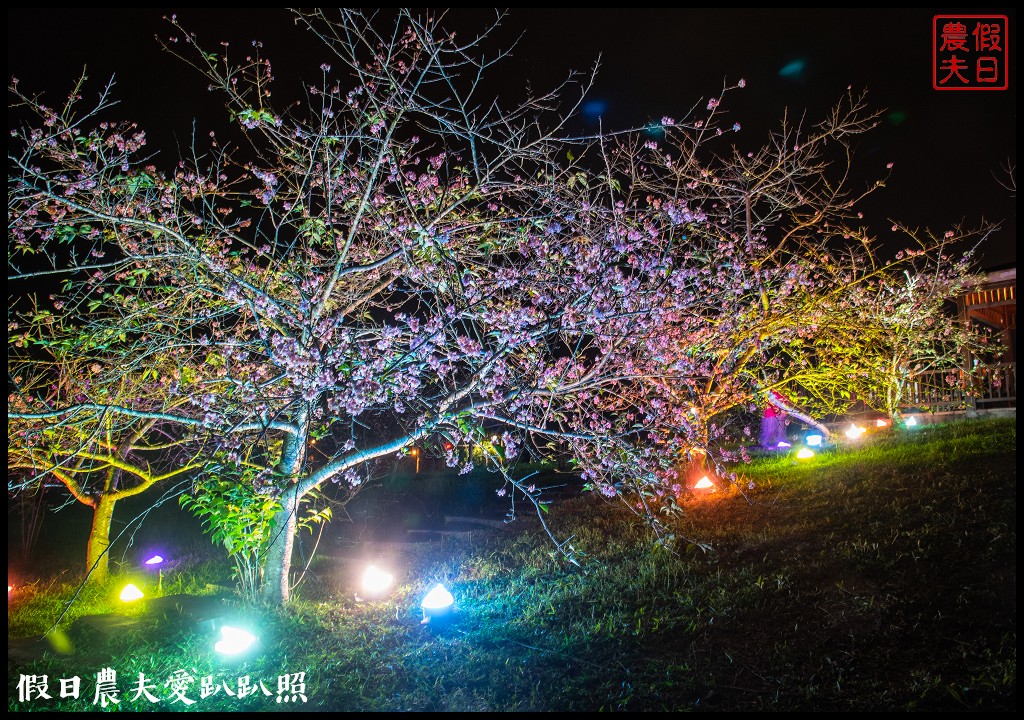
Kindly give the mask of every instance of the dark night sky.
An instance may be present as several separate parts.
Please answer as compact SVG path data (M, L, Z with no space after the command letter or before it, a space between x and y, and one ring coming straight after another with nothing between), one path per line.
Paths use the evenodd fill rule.
M975 224L982 218L1002 221L1003 229L983 247L983 266L993 268L1015 263L1015 194L1000 186L1001 168L1016 161L1016 27L1013 9L972 9L970 14L1000 14L1009 16L1009 90L943 93L932 88L932 16L958 10L932 9L857 10L645 9L511 9L496 37L496 49L519 37L512 59L491 78L510 93L529 83L542 89L572 70L588 70L600 55L601 68L580 126L596 130L598 113L605 129L638 127L667 115L677 117L742 77L748 86L728 99L729 118L743 125L736 144L759 145L787 107L817 121L850 87L868 90L871 104L886 111L881 126L860 140L856 160L866 179L883 175L888 161L896 164L887 187L863 209L885 240L889 217L941 231L962 220ZM195 117L200 131L224 127L223 115L207 116L210 101L202 77L159 49L154 36L174 34L162 16L174 12L212 50L225 38L240 53L258 38L274 65L280 91L293 73L308 80L318 78L320 63L329 60L312 37L294 27L286 11L278 9L45 9L8 10L9 76L19 77L23 91L44 91L54 104L66 93L84 64L94 85L116 74L121 118L138 120L155 144L187 140ZM450 15L454 27L478 28L493 14L486 10L458 11Z

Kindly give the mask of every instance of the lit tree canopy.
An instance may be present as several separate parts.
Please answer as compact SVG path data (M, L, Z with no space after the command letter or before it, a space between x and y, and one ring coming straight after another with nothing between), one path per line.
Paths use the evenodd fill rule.
M982 373L987 357L1002 351L996 336L956 314L955 300L981 279L973 269L973 251L955 255L950 242L955 235L962 239L975 233L950 233L945 238L929 238L915 247L900 252L896 265L873 269L863 281L851 285L831 301L838 304L827 325L808 342L790 348L781 358L793 369L788 373L790 382L806 391L807 403L821 413L843 412L856 400L897 420L906 400L910 382L931 375L936 386L972 392L972 375L966 371L970 359Z

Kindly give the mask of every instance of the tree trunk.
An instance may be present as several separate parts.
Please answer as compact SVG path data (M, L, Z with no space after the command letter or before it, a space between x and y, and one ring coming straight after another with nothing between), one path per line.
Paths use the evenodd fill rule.
M298 487L299 475L305 459L305 450L308 437L308 422L306 413L303 409L297 414L296 423L299 431L285 438L279 468L280 473L292 481L283 492L281 498L281 508L274 516L271 542L267 549L266 559L264 563L262 597L268 603L281 606L289 602L290 590L290 580L289 576L300 501L305 491L300 494Z
M264 568L263 586L261 594L263 600L274 605L284 605L289 601L290 591L290 568L297 522L297 510L299 501L294 492L290 493L286 492L282 498L282 506L273 519L272 541L268 547Z
M897 423L900 418L900 407L907 382L906 378L901 378L890 391L890 395L888 405L886 409L890 419L893 423Z
M87 582L101 584L107 581L109 574L109 555L108 550L110 542L109 538L112 519L116 500L104 495L100 495L95 504L92 526L90 531L87 548L86 570L88 574Z

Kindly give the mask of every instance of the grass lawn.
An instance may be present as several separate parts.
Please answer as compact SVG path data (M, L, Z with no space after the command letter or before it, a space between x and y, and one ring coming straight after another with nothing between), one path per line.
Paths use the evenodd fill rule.
M649 533L622 507L589 495L559 502L548 516L553 530L584 554L579 568L561 561L535 518L409 545L322 543L286 611L243 606L223 587L229 563L191 524L177 533L176 564L163 574L162 593L226 597L216 618L203 624L144 598L128 607L115 600L121 583L133 577L153 595L155 577L128 572L108 587L78 593L75 574L51 559L18 582L9 599L9 639L40 635L65 613L38 660L9 654L8 711L95 711L98 674L108 668L116 673L107 710L272 711L1014 711L1016 707L1016 650L1015 419L965 421L870 436L861 447L827 450L798 465L791 456L764 458L738 468L744 490L688 496L667 547L654 547ZM356 602L356 577L370 560L389 565L397 579L393 592L380 602ZM252 628L260 638L250 654L226 661L212 650L215 629L225 621ZM451 622L421 624L420 599L439 581L451 590L457 602ZM136 621L112 631L84 616L121 613ZM58 538L50 528L44 540L84 546L84 534ZM45 675L48 698L38 696ZM70 695L79 676L78 698Z

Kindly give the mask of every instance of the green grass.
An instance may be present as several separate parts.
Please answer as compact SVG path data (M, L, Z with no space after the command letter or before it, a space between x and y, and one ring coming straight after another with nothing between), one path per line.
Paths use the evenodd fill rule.
M620 508L590 496L559 503L549 516L554 530L585 554L580 568L559 561L535 518L419 547L391 558L399 583L387 601L359 604L353 599L358 564L322 556L314 560L295 601L285 612L237 606L233 612L262 630L258 656L226 666L211 652L209 634L154 618L141 605L131 611L141 620L135 629L108 640L72 623L78 615L116 611L110 589L79 597L62 625L74 652L9 665L9 710L91 711L96 671L109 666L117 671L124 709L178 709L163 682L178 669L196 678L188 693L193 711L286 710L294 705L275 702L280 674L305 672L306 710L359 711L1014 711L1016 685L1015 420L978 420L873 436L861 447L827 451L798 466L786 458L762 458L739 470L745 495L735 491L687 498L670 550L652 549L651 537ZM9 602L9 638L41 633L62 611L76 588L66 575L36 580ZM192 554L164 578L165 591L206 592L208 579L223 576L227 564ZM439 580L457 596L456 620L445 626L422 626L418 600ZM200 699L200 677L209 676L231 687L245 674L269 688L245 699L218 694ZM22 674L48 675L53 700L18 701L17 682ZM140 671L156 685L161 705L127 700ZM82 698L61 700L58 678L82 676ZM683 537L711 545L706 552Z

